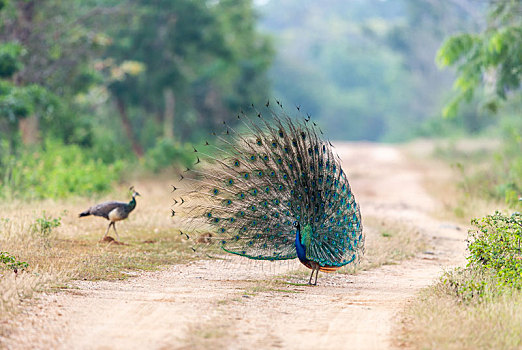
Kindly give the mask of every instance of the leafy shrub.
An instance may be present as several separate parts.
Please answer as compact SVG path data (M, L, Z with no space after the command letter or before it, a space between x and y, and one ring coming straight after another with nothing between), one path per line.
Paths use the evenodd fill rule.
M518 213L508 216L497 212L493 215L489 215L479 220L475 219L471 221L477 228L470 231L469 236L470 242L468 246L470 254L467 259L471 267L482 267L495 273L499 279L499 283L513 286L518 288L522 288L522 252L521 248L522 228L522 214Z
M113 182L118 179L123 168L123 164L120 160L111 165L104 164L101 160L89 156L87 151L76 145L64 145L58 142L46 141L44 145L33 150L23 150L16 156L4 154L0 161L1 166L0 173L0 196L5 196L29 198L60 198L75 195L89 195L109 190Z
M44 247L51 247L51 234L53 230L61 225L61 217L55 218L46 215L45 210L40 218L36 218L35 222L31 226L31 232L34 239Z
M440 284L444 293L454 295L460 302L480 302L487 299L522 288L522 253L521 249L522 221L522 214L518 213L508 216L497 212L493 215L489 215L481 219L471 220L476 229L469 230L468 245L469 254L467 258L468 262L467 267L455 269L444 274Z
M12 270L16 273L20 270L24 270L28 267L28 263L26 262L20 261L18 260L13 256L7 252L0 252L0 263L5 267L8 269Z
M192 149L187 145L181 145L166 139L160 139L154 147L147 151L145 164L147 168L157 173L157 172L170 166L188 166L196 160L193 149Z
M35 223L32 224L31 227L32 232L42 237L48 238L54 228L61 226L61 217L55 218L46 215L44 210L42 217L36 219Z

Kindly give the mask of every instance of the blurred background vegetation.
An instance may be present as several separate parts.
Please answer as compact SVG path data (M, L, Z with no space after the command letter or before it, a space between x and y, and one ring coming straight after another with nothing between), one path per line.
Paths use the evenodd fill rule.
M225 121L232 125L239 110L247 110L251 104L263 105L268 98L278 98L291 114L297 105L316 119L331 139L400 142L422 137L455 139L481 136L502 141L501 147L480 159L488 165L472 176L482 195L504 200L517 207L522 191L522 97L519 89L522 71L522 6L519 0L326 0L319 2L307 0L126 0L0 0L0 198L36 198L94 194L109 190L112 183L137 170L155 172L174 166L183 167L194 161L190 142L200 142Z

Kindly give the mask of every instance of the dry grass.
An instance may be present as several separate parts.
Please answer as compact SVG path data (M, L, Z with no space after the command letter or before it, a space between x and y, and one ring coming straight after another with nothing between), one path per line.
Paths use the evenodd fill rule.
M351 272L355 272L375 268L384 265L395 264L403 260L411 258L426 248L426 243L416 227L401 221L395 220L388 218L381 218L366 216L364 219L364 226L366 238L365 241L366 250L364 255L359 264L355 265Z
M463 302L441 282L424 290L406 306L396 333L396 345L401 348L416 349L517 349L522 348L522 292L507 290L502 294L492 294L469 303ZM486 150L481 150L481 142L470 142L456 145L440 145L436 148L424 147L421 143L408 148L411 156L415 158L420 167L426 168L425 186L433 197L437 199L442 205L434 216L446 220L457 221L468 226L472 217L480 217L491 213L496 209L505 209L505 204L484 200L468 187L466 175L459 164L463 158L469 158L476 154L482 155L492 150L496 144L490 144ZM474 166L471 158L466 161L466 167L481 166L482 159ZM435 164L439 164L437 172L429 171ZM437 160L433 160L434 151L438 153ZM449 150L457 151L453 155Z
M20 260L29 263L27 271L15 273L6 269L0 270L0 315L15 311L20 300L29 297L36 291L66 287L67 282L74 279L94 280L103 279L124 279L134 270L148 270L157 268L162 265L182 262L195 258L190 248L191 244L181 237L172 224L170 216L170 202L168 181L158 182L139 182L134 184L143 196L138 198L137 208L127 220L117 224L121 241L125 244L105 243L99 242L108 224L103 218L94 217L78 218L78 213L93 204L105 200L114 199L129 200L128 186L122 186L113 194L103 198L89 199L78 198L67 201L18 202L5 204L0 208L0 250L8 252ZM48 233L33 229L36 219L42 218L44 211L47 219L59 218L61 225Z
M443 220L450 220L461 224L468 225L471 218L483 216L492 213L496 210L506 208L505 203L484 199L484 194L480 193L480 189L474 189L468 174L479 173L483 167L488 166L494 150L499 146L497 142L489 140L481 139L477 140L466 140L458 142L449 140L427 141L421 140L407 144L402 148L423 173L423 184L428 193L440 203L436 212L431 213L433 217Z
M398 345L402 347L416 349L517 349L522 348L522 292L508 293L480 303L464 304L435 286L423 291L419 297L410 303L403 315Z

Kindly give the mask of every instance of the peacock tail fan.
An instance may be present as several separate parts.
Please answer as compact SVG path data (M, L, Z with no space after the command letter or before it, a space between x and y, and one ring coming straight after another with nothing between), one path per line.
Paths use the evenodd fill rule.
M193 169L189 169L179 177L185 182L185 193L182 200L175 199L176 212L181 212L180 217L187 230L198 230L209 226L211 239L216 241L224 251L253 259L274 260L292 259L297 257L295 243L296 230L293 224L298 221L302 228L302 242L306 247L307 258L322 265L342 266L357 260L364 251L364 237L362 231L360 211L340 163L339 157L333 153L333 148L329 142L320 138L321 132L315 124L304 118L292 119L281 109L279 114L267 106L267 118L254 109L255 116L239 115L239 127L225 126L225 132L215 135L215 140L195 150L197 159Z

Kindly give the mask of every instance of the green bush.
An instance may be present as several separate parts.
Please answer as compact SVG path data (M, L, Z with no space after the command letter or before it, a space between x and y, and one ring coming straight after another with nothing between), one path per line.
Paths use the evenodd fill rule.
M516 212L509 217L498 212L493 215L489 215L481 219L471 220L475 228L469 231L468 246L469 254L467 258L469 264L464 268L457 268L447 272L442 276L441 285L444 293L452 295L458 300L465 303L474 302L481 302L522 288L522 253L521 249L522 221L522 214Z
M16 273L20 270L24 270L28 267L28 263L26 262L17 260L16 258L7 252L0 252L0 263L1 263L0 267L3 267L12 270Z
M471 222L477 227L469 232L469 242L468 247L470 254L467 259L470 267L484 268L495 273L499 280L500 284L512 286L518 288L522 288L522 253L521 249L522 227L522 214L516 212L509 217L498 212L493 215L489 215L479 220L475 219Z
M61 198L73 195L89 195L110 190L113 182L120 178L124 163L118 161L110 165L105 164L99 159L89 156L89 152L76 145L66 145L53 141L46 141L43 146L30 150L24 150L15 156L2 152L3 156L0 156L0 162L2 166L0 170L0 196L26 198Z

